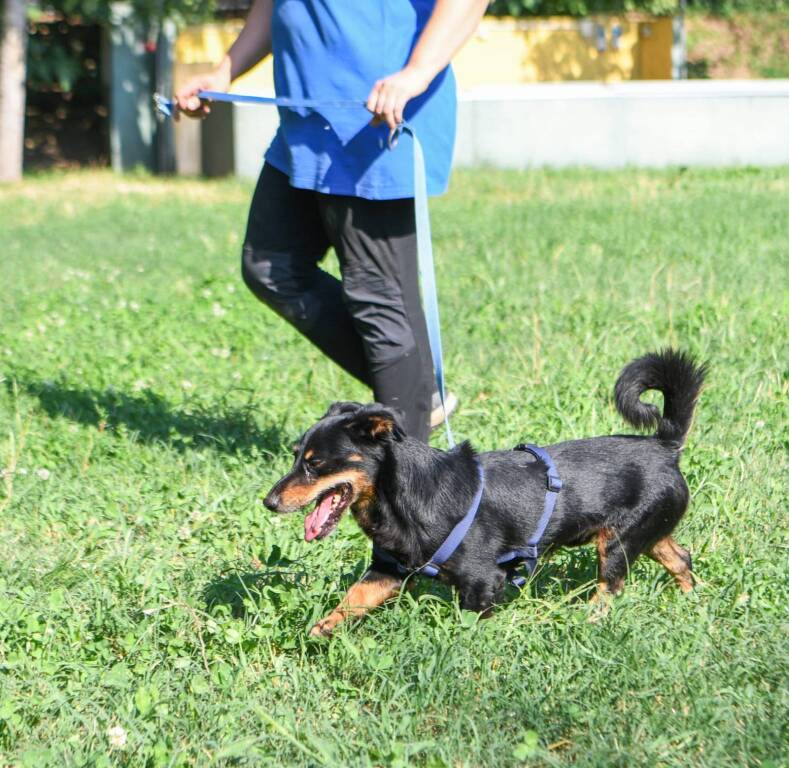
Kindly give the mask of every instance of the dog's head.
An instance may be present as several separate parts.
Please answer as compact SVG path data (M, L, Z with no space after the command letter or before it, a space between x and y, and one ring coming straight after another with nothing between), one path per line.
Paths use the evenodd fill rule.
M294 448L294 462L290 471L272 487L264 501L266 508L281 513L293 512L314 503L314 508L305 519L305 541L327 537L335 528L346 509L353 506L358 520L375 500L375 484L380 463L384 457L387 445L405 437L399 412L379 404L365 405L352 402L339 402L332 405L324 416L303 435Z

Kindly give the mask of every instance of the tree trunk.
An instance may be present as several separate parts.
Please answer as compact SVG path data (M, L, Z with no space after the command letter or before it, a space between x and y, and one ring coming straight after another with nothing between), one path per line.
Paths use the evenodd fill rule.
M26 12L24 0L0 0L2 4L2 15L0 31L0 100L0 181L12 181L21 179L24 147L25 85L27 32L26 25Z

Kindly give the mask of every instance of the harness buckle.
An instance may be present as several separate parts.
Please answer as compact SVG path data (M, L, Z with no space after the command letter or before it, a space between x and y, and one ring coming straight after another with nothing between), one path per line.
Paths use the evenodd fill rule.
M539 556L538 552L538 548L536 544L528 544L521 550L521 554L524 560L527 561L531 560L536 561Z
M563 482L559 477L554 475L548 474L547 477L547 489L552 492L556 492L557 493L562 490L563 486Z
M439 575L440 571L439 567L435 565L432 561L429 561L417 569L417 572L426 575L430 577L435 577Z

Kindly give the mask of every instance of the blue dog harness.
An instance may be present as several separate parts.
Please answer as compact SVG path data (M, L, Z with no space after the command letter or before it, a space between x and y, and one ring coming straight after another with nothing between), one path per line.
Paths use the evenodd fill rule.
M497 558L497 564L506 566L510 583L520 589L525 583L527 578L518 573L518 568L525 566L530 577L535 570L539 554L538 546L556 506L558 495L563 485L555 465L547 451L535 445L529 444L520 444L513 449L528 452L545 465L547 486L543 511L536 528L523 548L508 551ZM440 568L454 553L465 537L474 521L481 501L484 489L484 472L480 462L477 458L478 485L476 493L466 514L455 526L435 553L427 563L415 569L407 568L388 552L374 545L373 550L374 558L395 567L400 575L407 575L417 573L435 578L440 572Z

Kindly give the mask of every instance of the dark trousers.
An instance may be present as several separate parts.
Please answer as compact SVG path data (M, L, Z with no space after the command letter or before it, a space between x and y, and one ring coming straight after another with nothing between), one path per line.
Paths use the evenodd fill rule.
M399 409L404 413L406 430L414 437L427 441L431 396L434 388L427 332L419 293L413 199L371 200L347 196L329 195L291 187L286 175L266 163L263 168L251 204L242 257L242 275L250 290L345 370L372 388L376 401ZM337 254L343 280L339 281L318 266L331 245Z

